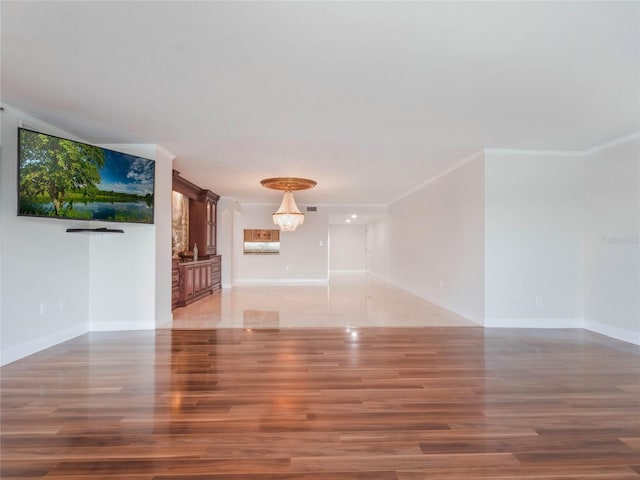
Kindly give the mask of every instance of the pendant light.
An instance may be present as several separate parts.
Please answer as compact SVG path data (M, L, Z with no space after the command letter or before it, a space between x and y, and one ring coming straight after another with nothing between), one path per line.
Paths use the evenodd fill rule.
M304 214L298 209L293 196L293 191L309 189L314 187L317 183L310 179L286 177L278 177L261 180L260 184L267 188L284 191L284 195L280 207L272 216L274 224L278 225L282 231L293 231L300 225L304 224Z

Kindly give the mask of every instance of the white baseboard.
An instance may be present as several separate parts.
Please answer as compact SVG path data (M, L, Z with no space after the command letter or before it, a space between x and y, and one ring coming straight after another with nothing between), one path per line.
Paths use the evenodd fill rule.
M367 272L371 276L448 310L487 328L528 328L551 329L584 329L619 340L640 346L640 328L636 331L626 329L578 317L567 317L545 318L532 317L518 318L478 318L460 310L437 299L426 296L373 272Z
M484 326L488 328L529 328L552 329L565 329L582 328L583 322L581 318L567 317L546 318L530 317L519 317L517 318L485 318Z
M320 278L321 279L235 279L232 286L248 286L253 285L274 286L285 285L289 286L300 285L328 285L328 279L324 279Z
M83 323L70 328L55 332L24 343L14 347L2 351L1 356L0 365L5 365L48 348L76 337L88 332L87 324Z
M592 320L584 319L584 328L590 331L620 340L626 342L631 343L636 345L640 345L640 324L638 330L636 331L625 329L615 326L605 324Z
M482 326L484 323L483 319L466 311L435 298L429 296L398 283L390 280L375 273L369 272L369 274L376 278L397 288L443 308L465 319Z
M173 314L174 313L170 312L169 313L164 315L161 317L156 317L155 322L155 328L159 328L165 325L170 324L173 320Z
M155 330L156 326L155 322L91 322L90 329L91 332L121 331L151 330Z

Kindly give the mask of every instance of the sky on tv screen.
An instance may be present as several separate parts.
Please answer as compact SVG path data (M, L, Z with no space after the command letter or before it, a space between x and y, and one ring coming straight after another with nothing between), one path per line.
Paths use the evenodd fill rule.
M154 179L154 162L150 160L108 150L105 150L105 164L100 170L101 181L98 187L102 190L107 191L113 190L116 191L142 195L153 193Z

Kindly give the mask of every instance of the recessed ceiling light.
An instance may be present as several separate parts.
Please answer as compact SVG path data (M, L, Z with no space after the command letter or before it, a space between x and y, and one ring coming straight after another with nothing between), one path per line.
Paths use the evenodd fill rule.
M351 218L355 219L359 217L358 216L357 214L353 214L352 213Z
M345 221L348 223L352 222L351 221L351 219L346 219Z

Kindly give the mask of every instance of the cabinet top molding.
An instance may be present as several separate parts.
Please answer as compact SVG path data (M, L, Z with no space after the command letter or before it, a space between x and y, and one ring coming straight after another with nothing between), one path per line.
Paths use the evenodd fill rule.
M184 178L180 176L180 172L173 169L172 188L173 190L183 194L189 198L199 201L204 201L205 198L212 198L216 201L219 201L220 196L210 190L204 189Z

